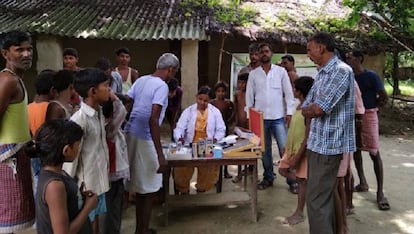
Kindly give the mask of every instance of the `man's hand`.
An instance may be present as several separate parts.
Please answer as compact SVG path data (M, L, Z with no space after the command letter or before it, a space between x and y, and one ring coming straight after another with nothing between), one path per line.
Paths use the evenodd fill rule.
M164 156L165 155L162 155L158 157L159 165L159 169L158 167L157 173L163 173L167 172L168 167L167 162Z
M323 110L316 104L315 103L311 103L306 107L302 108L302 115L307 118L314 118L323 116L324 114Z
M289 128L292 116L293 115L286 115L285 118L286 127Z

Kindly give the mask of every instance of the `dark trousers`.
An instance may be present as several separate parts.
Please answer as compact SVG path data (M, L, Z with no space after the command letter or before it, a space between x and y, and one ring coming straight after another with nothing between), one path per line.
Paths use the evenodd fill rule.
M111 182L111 187L109 191L105 195L106 200L107 212L100 215L100 230L102 234L115 234L120 233L122 213L124 193L124 188L123 179L119 179L119 180Z
M310 234L336 234L335 218L334 195L334 191L336 187L336 178L342 156L342 154L338 155L323 155L307 150L308 168L308 175L306 201L310 231Z

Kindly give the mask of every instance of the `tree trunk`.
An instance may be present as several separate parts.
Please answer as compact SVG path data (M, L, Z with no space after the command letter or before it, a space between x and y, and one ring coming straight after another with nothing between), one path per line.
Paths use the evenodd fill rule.
M399 95L401 94L401 90L399 88L399 84L398 69L399 59L398 52L393 52L393 66L392 70L393 86L393 91L392 95Z

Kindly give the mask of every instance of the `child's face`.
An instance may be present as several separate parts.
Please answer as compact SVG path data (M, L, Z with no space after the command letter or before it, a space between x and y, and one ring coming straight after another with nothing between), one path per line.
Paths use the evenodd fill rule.
M63 155L65 156L64 162L72 162L77 157L81 142L80 140L78 141L77 141L71 145L67 145L64 149Z
M246 91L246 87L247 83L245 80L238 80L237 83L237 88L242 91Z
M109 100L110 93L109 80L106 81L101 83L95 88L95 98L97 101L101 103L105 102Z
M217 88L215 92L216 98L221 100L224 99L225 99L226 95L226 90L222 87L218 87L220 88Z
M68 88L69 92L71 97L76 94L76 91L73 84L70 84Z
M300 99L302 95L301 92L294 87L293 88L294 97Z
M176 95L176 90L172 90L174 91L169 91L169 93L168 97L171 98L175 97Z

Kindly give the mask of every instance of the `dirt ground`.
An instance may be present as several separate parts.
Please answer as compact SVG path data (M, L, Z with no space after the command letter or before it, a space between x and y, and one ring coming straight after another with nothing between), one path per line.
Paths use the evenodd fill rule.
M350 234L414 234L414 187L411 180L414 176L414 126L413 122L414 110L413 106L397 102L391 107L391 103L380 112L381 129L380 144L380 150L385 171L384 190L392 209L388 211L379 211L376 204L376 182L371 161L367 153L363 153L365 173L370 187L369 191L365 193L354 193L355 214L348 216ZM288 216L295 210L297 197L288 192L285 179L278 175L273 187L263 191L258 191L258 206L259 216L257 224L251 221L250 205L188 208L171 208L169 215L169 226L163 226L163 210L160 204L154 209L151 226L159 231L157 233L188 234L232 233L245 234L255 233L259 234L276 233L286 234L293 233L297 234L308 233L308 225L307 221L294 226L283 224L284 217ZM134 233L135 227L135 206L130 205L124 213L121 233ZM242 184L234 184L226 178L223 185L223 191L239 190ZM237 167L230 167L230 173L236 174ZM262 172L261 163L259 161L259 179ZM26 230L23 234L36 233L32 230ZM359 182L357 178L355 183Z

